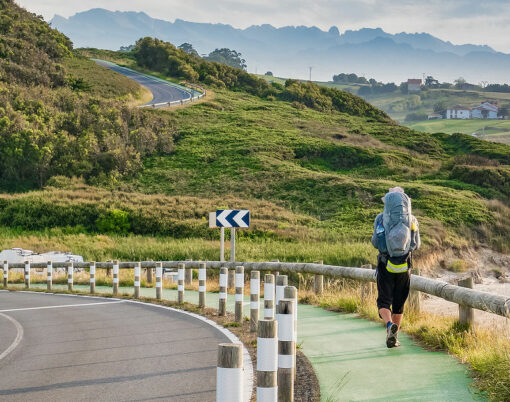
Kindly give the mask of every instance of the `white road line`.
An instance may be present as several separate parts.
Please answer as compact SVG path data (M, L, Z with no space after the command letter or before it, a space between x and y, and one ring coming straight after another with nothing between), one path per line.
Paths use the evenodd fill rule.
M124 299L119 301L103 302L94 303L76 304L65 305L43 306L25 308L13 309L0 310L0 313L7 312L23 311L32 310L50 309L75 307L92 306L99 305L112 304L125 303Z
M12 322L15 326L17 331L17 335L15 339L11 345L3 352L0 355L0 361L10 354L19 344L21 342L23 335L23 328L19 322L13 318L7 315L0 313L0 317L1 316Z

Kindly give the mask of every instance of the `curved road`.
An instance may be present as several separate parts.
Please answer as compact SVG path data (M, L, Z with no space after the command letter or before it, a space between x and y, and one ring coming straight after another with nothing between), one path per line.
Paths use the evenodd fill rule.
M0 401L143 401L148 400L215 401L217 344L230 341L223 333L203 321L181 313L145 304L89 297L13 292L0 292ZM12 345L21 330L22 336L16 347L6 356L2 357L4 351Z
M194 94L192 90L168 82L158 78L143 74L107 61L95 59L94 61L98 64L123 75L137 82L148 89L153 95L153 99L149 102L141 106L146 106L163 107L168 106L168 102L183 101L189 101L192 96L199 93Z

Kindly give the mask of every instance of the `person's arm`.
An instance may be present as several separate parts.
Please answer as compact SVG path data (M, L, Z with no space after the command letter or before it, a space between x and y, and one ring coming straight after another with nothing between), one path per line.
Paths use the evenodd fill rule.
M378 224L379 224L382 219L382 214L378 214L374 222L374 227L373 234L371 240L372 244L374 247L374 248L378 249L378 245L376 229Z

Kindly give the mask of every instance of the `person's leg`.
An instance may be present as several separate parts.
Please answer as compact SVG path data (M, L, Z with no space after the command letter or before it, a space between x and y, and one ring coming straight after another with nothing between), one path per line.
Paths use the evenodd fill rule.
M392 315L390 309L386 308L380 308L379 310L379 314L385 323L392 322L394 322L392 318Z
M400 327L403 317L404 310L404 306L409 294L410 286L410 276L409 272L404 273L396 274L394 296L392 309L393 313L391 317L392 321Z
M403 314L391 314L391 321L396 324L397 324L400 329L400 327L403 317Z
M377 288L378 292L377 303L378 308L380 317L381 317L388 328L388 323L392 323L391 314L391 307L393 300L393 292L394 284L386 269L385 265L379 261L377 273Z

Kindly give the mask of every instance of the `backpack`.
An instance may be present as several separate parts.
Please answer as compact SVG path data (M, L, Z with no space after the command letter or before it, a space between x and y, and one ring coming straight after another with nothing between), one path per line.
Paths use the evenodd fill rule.
M412 219L411 210L411 200L405 193L387 193L384 199L383 224L385 232L386 248L390 257L397 257L406 256L411 250L411 243L412 239L411 232Z

